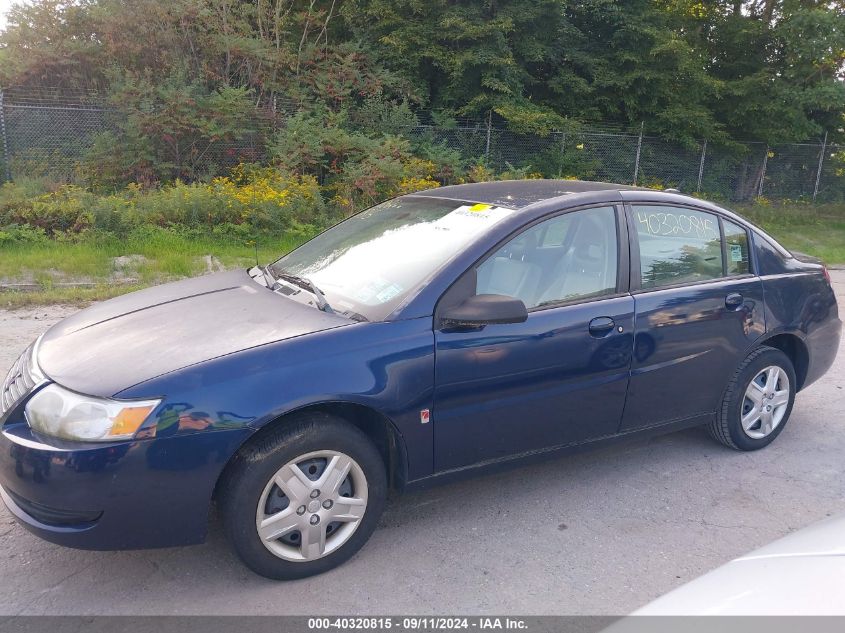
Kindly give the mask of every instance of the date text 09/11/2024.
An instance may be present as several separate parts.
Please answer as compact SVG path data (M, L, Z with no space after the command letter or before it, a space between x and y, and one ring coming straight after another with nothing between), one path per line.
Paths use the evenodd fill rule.
M349 617L327 618L308 618L308 630L346 630L357 629L380 630L473 630L524 630L528 628L527 622L522 618L500 617L476 617L472 618L462 617L423 616L398 618L384 617Z

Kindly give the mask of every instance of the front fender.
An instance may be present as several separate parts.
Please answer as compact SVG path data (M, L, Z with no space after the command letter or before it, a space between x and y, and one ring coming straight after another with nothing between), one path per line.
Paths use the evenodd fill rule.
M402 321L356 324L257 347L185 368L132 387L117 395L122 398L142 398L146 394L164 395L165 401L154 421L157 437L239 428L255 430L285 414L310 406L327 403L351 403L372 409L391 421L404 440L407 453L407 475L410 480L431 475L433 438L431 424L421 424L420 410L432 408L434 369L433 334L429 317Z

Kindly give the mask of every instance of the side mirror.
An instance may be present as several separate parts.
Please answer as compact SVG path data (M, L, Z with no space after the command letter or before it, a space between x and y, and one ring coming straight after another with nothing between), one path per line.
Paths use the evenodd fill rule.
M483 326L489 324L521 323L526 321L528 316L527 309L523 301L509 296L493 294L482 294L471 296L460 304L445 309L441 314L441 323L447 327L476 326Z

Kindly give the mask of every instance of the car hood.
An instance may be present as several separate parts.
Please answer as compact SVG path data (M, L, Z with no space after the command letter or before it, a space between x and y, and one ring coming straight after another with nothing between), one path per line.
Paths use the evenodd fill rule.
M74 391L99 396L111 396L141 382L190 365L257 346L353 323L345 318L323 312L280 295L253 281L246 271L231 271L158 286L116 298L88 308L58 323L46 332L40 343L37 360L42 371L52 380Z

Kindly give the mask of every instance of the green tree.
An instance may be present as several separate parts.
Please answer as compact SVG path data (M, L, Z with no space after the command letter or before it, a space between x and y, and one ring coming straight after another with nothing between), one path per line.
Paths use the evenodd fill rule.
M193 180L216 171L216 163L222 156L215 150L256 132L250 97L245 89L225 87L209 92L196 82L187 83L182 75L176 74L154 85L149 78L124 78L112 85L111 100L120 113L115 131L106 132L96 140L82 168L92 183L109 184L119 181L145 182L176 179ZM229 162L234 164L238 157L234 155Z
M546 133L551 129L565 124L565 118L547 104L532 98L542 79L542 69L554 63L558 38L567 26L562 3L557 0L540 0L535 2L447 0L424 2L417 0L353 0L343 4L342 11L356 37L361 38L393 70L410 81L414 89L413 94L428 108L466 117L485 117L494 112L521 130Z
M691 146L703 138L725 145L748 140L772 144L813 139L828 131L832 141L845 141L845 0L441 0L46 0L13 8L7 29L0 33L0 85L109 93L120 114L113 136L102 136L95 153L104 151L111 139L121 139L110 168L115 173L149 174L148 178L199 177L207 157L228 141L251 133L247 121L268 112L301 111L308 122L325 115L328 127L369 139L407 135L417 111L430 111L442 119L469 117L508 126L512 131L543 135L590 121L610 122L635 130L644 121L646 131ZM430 151L444 159L443 148L412 142L411 152ZM304 162L299 171L319 168Z

